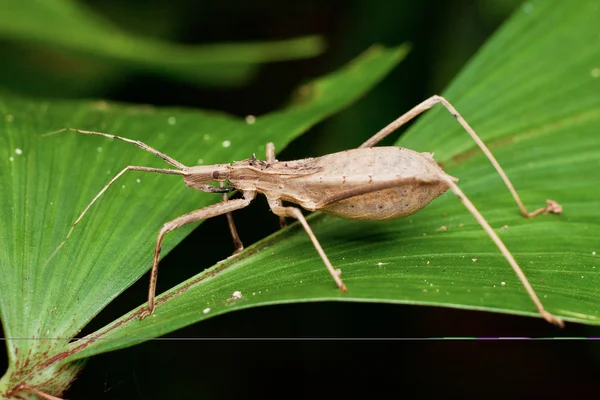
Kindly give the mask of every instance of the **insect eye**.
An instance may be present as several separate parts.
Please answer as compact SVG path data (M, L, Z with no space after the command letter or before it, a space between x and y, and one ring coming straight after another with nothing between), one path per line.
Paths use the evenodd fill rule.
M213 171L212 175L213 179L218 179L220 175L219 171Z

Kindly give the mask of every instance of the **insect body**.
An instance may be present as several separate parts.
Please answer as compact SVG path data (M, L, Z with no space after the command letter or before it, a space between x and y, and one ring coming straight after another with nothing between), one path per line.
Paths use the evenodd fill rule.
M524 216L530 218L542 213L560 213L563 209L555 202L547 199L547 205L531 213L527 211L505 173L486 146L450 103L440 96L433 96L416 106L380 131L358 148L315 158L284 162L276 160L274 146L269 142L265 162L252 158L234 163L189 167L141 142L105 133L69 129L81 133L109 137L132 143L160 157L177 169L161 169L130 165L116 175L98 194L83 211L74 223L66 238L92 205L121 175L130 170L181 175L188 187L211 193L223 193L223 202L193 211L164 224L158 235L151 274L147 308L139 313L142 319L153 312L160 251L165 234L183 225L226 214L237 251L243 249L230 212L246 207L259 193L266 195L271 210L284 222L286 217L296 218L301 223L339 289L345 292L347 289L341 278L341 272L334 268L300 210L295 207L281 205L283 201L292 202L310 211L321 211L346 219L385 220L405 217L418 211L449 189L455 193L492 239L518 276L541 315L550 322L563 327L562 320L547 312L513 256L487 222L456 184L457 179L445 173L435 162L432 153L422 153L399 147L372 147L406 122L438 103L446 107L478 145L501 176ZM243 199L228 200L226 193L237 189L243 193ZM212 186L211 182L219 183L220 187Z
M342 218L364 220L385 220L403 218L416 212L447 190L448 186L438 178L441 173L454 181L457 179L445 174L441 168L434 161L431 153L420 153L400 147L377 147L356 149L327 155L311 160L311 165L322 169L310 175L291 179L287 195L283 194L281 199L296 203L310 211L322 211Z
M243 191L253 190L266 195L269 200L282 200L295 203L310 211L322 211L345 219L384 220L401 218L415 213L448 189L447 185L439 179L439 174L445 174L433 159L432 153L420 153L400 147L381 147L349 150L320 157L286 162L277 161L268 163L254 158L233 163L232 165L219 165L203 167L194 167L194 171L184 177L187 186L194 187L199 178L202 186L206 183L202 180L209 176L216 180L228 182L232 187ZM445 175L454 181L458 179Z

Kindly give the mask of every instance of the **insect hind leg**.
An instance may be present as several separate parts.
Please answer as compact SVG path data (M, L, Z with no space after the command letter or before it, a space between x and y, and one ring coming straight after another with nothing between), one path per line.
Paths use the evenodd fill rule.
M537 308L538 312L542 315L545 320L560 327L564 327L564 323L561 319L546 311L542 303L522 270L506 246L494 231L489 224L477 209L471 202L457 185L449 178L440 174L440 178L445 181L454 194L460 199L463 204L474 217L490 237L507 260L525 288L529 296Z
M504 182L513 197L523 216L527 218L532 218L540 214L554 213L559 214L562 212L562 208L556 201L550 200L546 200L546 206L538 209L532 212L528 212L507 175L491 152L471 127L455 108L443 96L434 95L414 107L378 132L360 146L360 148L372 147L406 123L439 103L443 105L455 118L463 128L472 138L494 167Z

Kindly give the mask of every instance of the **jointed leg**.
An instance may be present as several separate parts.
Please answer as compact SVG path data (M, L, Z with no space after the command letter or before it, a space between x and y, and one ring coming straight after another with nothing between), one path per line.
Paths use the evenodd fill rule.
M362 148L372 147L407 122L439 103L440 103L452 114L472 138L480 148L495 168L503 180L524 216L528 218L534 217L542 213L562 213L562 208L559 204L552 200L546 200L546 207L538 209L532 212L528 212L509 179L491 152L475 132L449 102L441 96L434 95L416 106L394 121L380 131L360 146Z
M541 302L524 273L519 266L508 249L491 227L458 186L450 179L447 176L440 174L440 177L447 183L450 188L460 199L465 206L471 213L494 242L503 255L509 263L527 291L530 297L536 306L539 312L547 321L560 327L564 326L563 321L545 310Z
M174 230L184 225L228 213L245 207L250 204L253 196L249 196L249 198L237 199L212 205L192 212L184 215L164 224L158 235L152 266L148 296L148 308L140 313L140 319L144 319L147 316L153 313L155 306L155 295L161 247L165 234Z
M270 141L266 146L266 162L269 163L273 163L276 161L274 144ZM284 228L287 224L286 220L284 216L279 216L280 222L280 228Z
M539 313L549 322L561 327L564 325L562 320L546 311L531 285L523 272L508 249L479 212L462 191L448 175L441 173L435 178L444 180L449 187L459 198L465 206L471 213L494 242L503 255L509 263L519 278L537 308ZM324 199L315 205L315 210L321 209L329 204L337 202L360 195L403 185L413 182L413 179L398 179L385 182L379 182L343 191L335 195Z
M242 251L244 247L238 233L234 222L232 213L228 212L226 215L228 223L229 228L233 239L235 249L233 254L236 254ZM223 202L229 201L227 193L223 193ZM220 187L224 187L224 182L220 180Z
M269 200L269 204L273 213L282 217L293 217L300 221L312 242L338 287L342 292L346 292L347 288L340 277L341 273L340 269L335 269L332 265L313 232L312 231L305 218L299 209L294 207L283 207L280 200Z

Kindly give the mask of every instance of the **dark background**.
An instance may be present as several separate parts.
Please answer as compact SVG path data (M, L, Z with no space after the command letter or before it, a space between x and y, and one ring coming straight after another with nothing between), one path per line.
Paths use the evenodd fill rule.
M600 353L594 341L560 346L555 342L443 341L442 337L547 337L600 336L599 330L571 323L562 331L539 319L440 308L373 304L319 303L256 308L223 315L183 329L158 340L92 358L65 397L74 399L246 398L250 395L265 397L355 397L362 389L372 395L433 397L471 394L486 397L557 397L564 394L579 395L597 390ZM220 110L239 116L264 114L284 104L294 88L311 78L331 72L375 43L395 45L408 41L414 47L406 60L381 84L350 109L321 124L290 145L278 158L289 159L312 156L357 146L383 126L420 101L442 90L520 2L512 0L463 0L443 1L357 0L284 2L272 0L245 1L227 0L212 3L190 0L164 1L87 0L92 8L126 31L192 44L282 39L316 33L327 39L328 51L315 59L267 64L253 82L239 89L203 89L128 70L123 78L87 90L82 86L79 96L167 106L182 106ZM207 221L163 260L158 293L169 288L230 255L233 248L224 217ZM248 245L278 229L278 222L262 199L235 215L243 242ZM144 277L102 312L81 334L89 333L127 312L145 298L148 279ZM61 77L45 86L23 88L22 92L47 97L75 97L72 88L58 89ZM39 49L0 42L13 53L12 64L18 66L19 56ZM197 245L209 236L215 244L201 261L197 258ZM419 341L409 338L439 338L432 341Z

